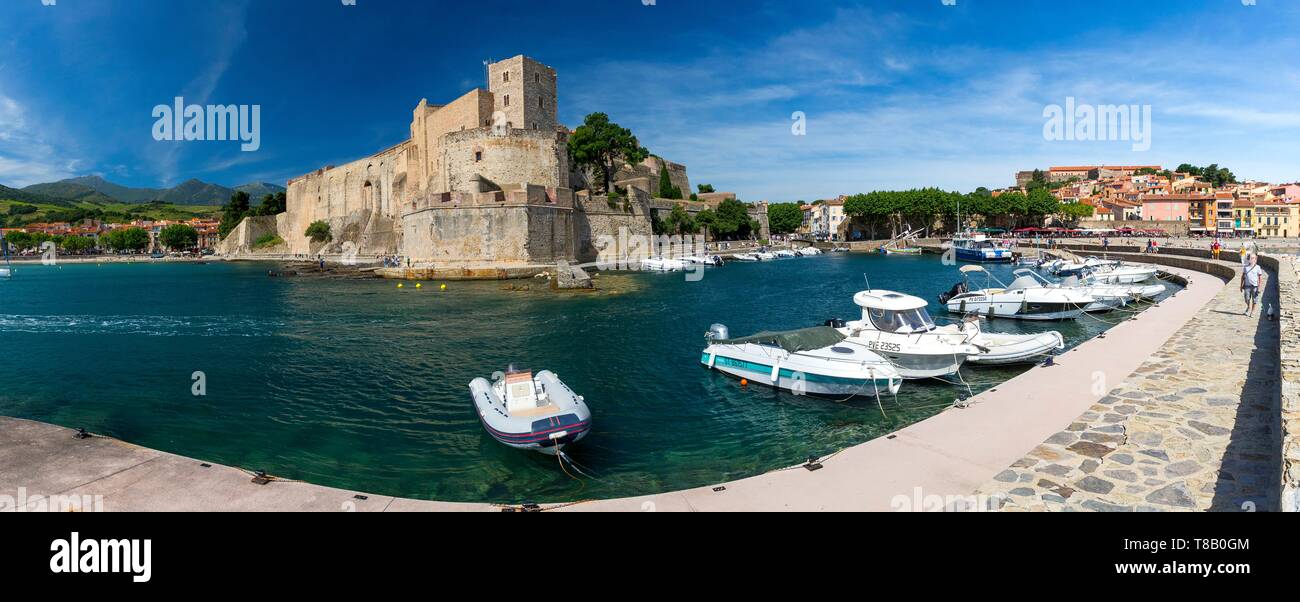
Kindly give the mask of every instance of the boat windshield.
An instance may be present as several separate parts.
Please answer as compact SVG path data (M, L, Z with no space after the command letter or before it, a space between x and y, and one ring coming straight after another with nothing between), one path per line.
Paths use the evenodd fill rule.
M875 328L883 332L905 334L921 332L927 332L935 328L935 324L925 308L921 308L897 311L874 308L870 308L867 312L868 316Z

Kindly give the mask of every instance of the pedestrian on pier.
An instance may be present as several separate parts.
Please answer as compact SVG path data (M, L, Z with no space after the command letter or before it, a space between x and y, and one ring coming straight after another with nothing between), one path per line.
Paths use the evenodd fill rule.
M1246 260L1247 265L1243 270L1241 289L1246 305L1245 315L1249 316L1253 315L1260 292L1267 281L1267 276L1258 264L1257 256L1250 254Z

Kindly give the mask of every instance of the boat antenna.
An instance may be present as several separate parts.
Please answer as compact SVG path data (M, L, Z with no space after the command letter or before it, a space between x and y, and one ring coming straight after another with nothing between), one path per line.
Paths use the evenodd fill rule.
M863 273L864 280L866 284L867 288L867 290L872 290L869 280L869 279L866 273Z

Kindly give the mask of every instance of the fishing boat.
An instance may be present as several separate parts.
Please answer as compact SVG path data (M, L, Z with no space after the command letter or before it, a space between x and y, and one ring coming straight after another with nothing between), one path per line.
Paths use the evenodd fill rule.
M949 291L939 296L940 302L946 305L949 312L962 314L973 313L989 317L998 317L1028 320L1059 320L1076 318L1084 312L1084 308L1096 301L1084 293L1069 289L1043 287L1037 280L1027 277L1019 277L1009 285L1004 284L979 265L962 266L963 281L958 283ZM968 282L972 274L983 274L986 281L984 289L973 289ZM990 286L995 281L1000 287Z
M921 298L887 290L868 290L857 293L854 297L855 304L862 308L862 319L836 325L840 332L848 337L844 344L860 345L890 360L904 379L917 379L948 376L958 371L967 357L981 353L979 348L971 344L967 334L940 331L928 313L926 302Z
M586 436L592 426L592 417L583 397L575 393L552 372L543 371L535 375L530 371L511 368L493 383L481 377L474 379L469 385L475 408L486 431L499 442L513 448L540 452L549 455L560 454L565 446L575 443Z
M903 380L899 372L887 359L868 349L865 345L845 344L846 336L833 328L826 326L779 332L763 332L752 336L732 339L727 328L715 323L705 335L707 346L701 355L701 364L709 368L751 382L803 394L849 397L859 395L874 396L884 393L896 394Z
M1012 249L995 242L982 234L956 235L951 243L957 259L961 261L984 263L1009 262L1014 259L1014 253Z
M923 254L923 250L918 247L881 247L880 252L886 255L901 255L918 256Z
M686 270L690 265L685 261L678 259L672 259L660 257L651 257L642 260L640 268L644 271L649 271L666 272Z
M1065 348L1063 335L1055 331L1027 334L991 333L983 331L980 316L971 315L963 319L960 323L941 326L935 332L953 334L965 336L970 343L979 349L979 353L966 357L966 364L975 367L998 366L1034 363Z

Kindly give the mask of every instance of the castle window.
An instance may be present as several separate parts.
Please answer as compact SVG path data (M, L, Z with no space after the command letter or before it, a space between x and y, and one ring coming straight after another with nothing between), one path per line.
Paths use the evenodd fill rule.
M508 94L504 96L504 106L510 106L510 97Z
M538 99L538 104L539 108L545 108L545 102L544 98L540 97Z
M540 83L540 73L535 73L535 81L536 83Z
M482 155L483 155L482 151L475 151L474 158L475 162L480 162L482 159Z
M509 82L510 80L510 74L508 71L504 71L506 72L503 72L503 81L505 82Z

